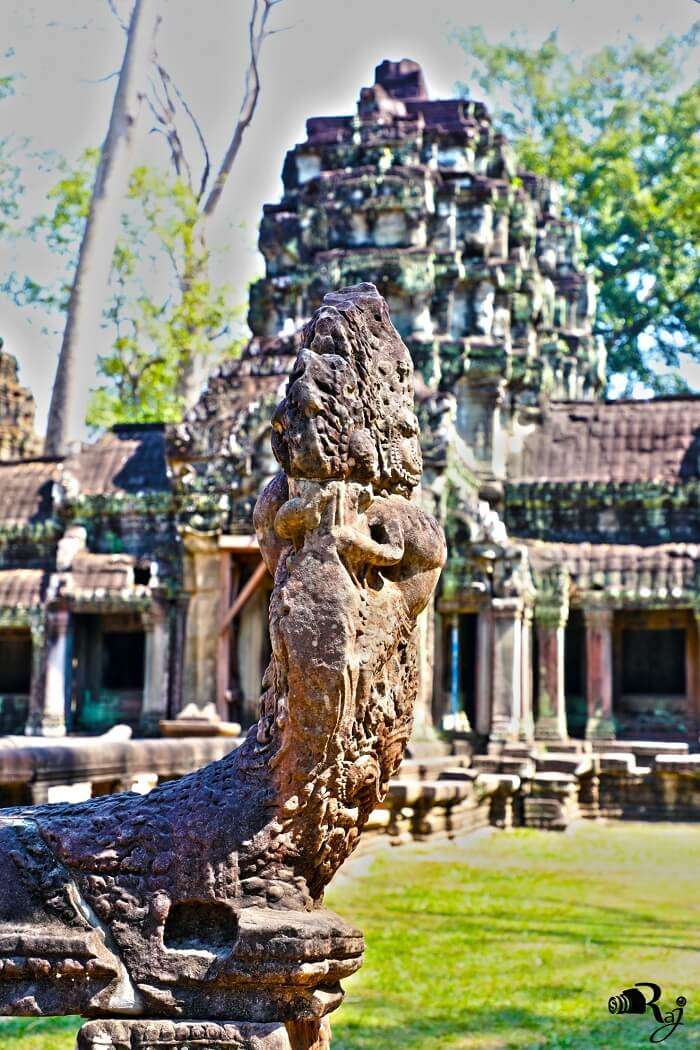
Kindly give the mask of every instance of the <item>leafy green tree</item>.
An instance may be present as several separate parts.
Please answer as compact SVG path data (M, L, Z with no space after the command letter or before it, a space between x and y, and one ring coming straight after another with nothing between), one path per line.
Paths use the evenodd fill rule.
M458 85L463 95L487 96L496 122L512 141L521 168L556 178L566 189L569 213L580 220L587 258L601 287L597 326L608 347L610 373L624 375L628 394L638 380L661 392L685 387L678 369L680 352L700 360L700 287L698 257L700 238L700 84L685 85L684 71L700 28L699 22L684 37L669 36L650 49L634 43L605 48L585 58L563 51L554 33L539 47L524 46L513 35L504 43L490 43L478 27L460 34L461 43L473 62L469 84ZM671 370L658 373L660 364Z
M98 359L98 372L104 381L92 394L87 421L93 427L106 427L118 422L177 421L182 415L185 400L180 378L196 364L209 364L240 351L238 331L241 308L235 305L232 291L227 285L216 285L209 279L204 247L196 229L199 217L196 199L187 183L143 166L132 171L120 222L120 234L113 256L109 291L102 321L113 335L111 351ZM87 150L73 167L59 161L60 177L48 194L49 208L32 221L27 232L44 243L58 260L58 275L52 283L40 282L29 276L12 275L6 286L19 305L37 306L63 316L68 303L77 255L89 209L99 150Z
M99 358L99 370L108 382L93 393L87 421L95 427L123 421L174 421L182 417L188 393L182 382L182 377L197 371L203 380L202 368L241 351L241 337L236 335L243 310L235 305L231 287L214 284L209 276L208 253L197 229L200 216L197 201L189 185L178 179L167 179L143 166L132 173L129 192L131 207L122 218L122 235L115 250L112 278L113 295L107 313L116 333L111 354ZM153 286L157 271L162 272L164 261L171 270L159 293Z

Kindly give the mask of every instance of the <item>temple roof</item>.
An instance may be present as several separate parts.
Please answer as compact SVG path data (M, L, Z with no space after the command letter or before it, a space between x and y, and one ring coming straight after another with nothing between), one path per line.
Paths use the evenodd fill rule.
M96 495L120 492L167 491L169 487L165 454L165 427L159 424L143 425L119 425L102 435L96 442L82 445L78 453L67 458L64 464L65 471L77 482L82 495Z
M612 594L617 591L638 597L674 598L695 590L695 579L700 560L700 548L697 544L671 543L648 546L638 546L630 544L580 543L552 543L527 540L526 544L535 578L553 568L564 567L569 571L575 592L597 591Z
M40 569L10 569L0 571L0 608L33 608L41 604L45 594L49 574Z
M59 480L60 472L60 462L55 460L40 460L12 463L0 463L0 522L7 526L31 524L51 517L53 484Z
M160 425L121 426L104 434L94 443L86 443L64 460L41 458L0 464L0 523L5 526L21 526L34 524L49 519L54 511L54 485L58 484L65 489L69 497L169 491L165 452L165 428Z
M131 590L134 586L134 577L135 559L128 554L103 554L81 551L73 560L71 565L72 587L77 591L97 592L102 591L109 592Z
M552 403L547 410L543 422L526 441L520 470L514 470L510 476L513 481L612 482L660 480L675 481L700 477L700 397L687 396L642 401L578 402Z

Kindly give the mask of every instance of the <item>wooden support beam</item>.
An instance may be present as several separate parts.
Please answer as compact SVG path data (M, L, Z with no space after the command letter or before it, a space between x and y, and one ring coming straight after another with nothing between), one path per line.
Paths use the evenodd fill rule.
M256 534L247 535L235 534L226 534L219 537L218 545L221 550L230 551L236 553L257 553L259 550L259 544Z
M225 634L228 630L231 623L240 612L248 601L257 590L266 574L267 570L265 563L261 560L249 579L240 591L221 622L220 631L221 635Z

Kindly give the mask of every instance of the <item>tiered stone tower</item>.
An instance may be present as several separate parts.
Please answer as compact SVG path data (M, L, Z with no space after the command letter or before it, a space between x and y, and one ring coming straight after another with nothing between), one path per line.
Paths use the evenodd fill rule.
M39 455L41 451L41 441L34 428L35 416L35 405L34 398L30 391L19 384L17 362L14 356L4 350L4 341L0 337L0 461L17 460Z
M258 352L281 333L291 333L315 311L328 289L371 280L389 302L393 320L428 385L456 394L458 430L473 450L482 479L503 479L508 455L518 451L518 421L527 423L543 399L586 400L598 397L604 383L604 350L593 339L594 288L581 263L577 225L562 217L559 188L545 178L517 171L505 137L495 132L484 104L458 99L430 101L418 63L384 61L377 67L374 86L362 89L356 115L309 119L306 140L288 153L283 170L284 194L280 203L265 206L259 244L266 261L266 275L252 287L249 320Z
M560 190L546 178L517 171L505 136L495 132L484 104L460 99L429 100L420 65L406 59L377 66L374 86L361 90L356 115L309 119L306 140L287 153L283 171L284 194L280 203L265 205L259 241L267 273L251 287L249 322L254 337L241 358L221 365L171 443L171 462L185 480L192 527L248 531L255 498L274 468L269 455L268 419L281 383L294 365L297 332L330 290L364 281L377 285L429 391L451 404L461 438L471 450L482 494L503 511L503 483L510 469L519 469L524 438L551 400L596 400L604 389L605 351L591 333L596 291L581 262L578 226L562 217ZM424 405L426 392L419 384L419 399Z

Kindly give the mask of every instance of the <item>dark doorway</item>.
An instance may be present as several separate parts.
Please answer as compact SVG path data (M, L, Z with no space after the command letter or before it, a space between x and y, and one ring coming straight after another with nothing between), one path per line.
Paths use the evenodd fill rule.
M680 626L661 628L649 627L647 619L640 617L639 628L628 620L622 625L617 648L620 665L617 671L618 691L614 704L618 736L625 738L683 739L688 736L686 686L686 630Z
M89 615L82 614L74 616L73 625L71 711L71 731L90 734L102 733L118 724L126 724L137 730L141 714L143 699L145 660L145 638L141 618L138 614Z
M459 643L460 667L461 705L467 716L470 725L473 729L476 724L476 696L477 630L478 616L475 612L459 615Z
M622 694L636 694L685 695L685 631L680 629L654 630L622 630Z
M585 631L582 611L578 610L570 610L568 622L565 628L564 657L565 697L568 733L570 737L584 739L587 719Z
M14 630L0 633L0 734L23 734L26 723L31 685L31 672L32 650L31 633L27 630Z

